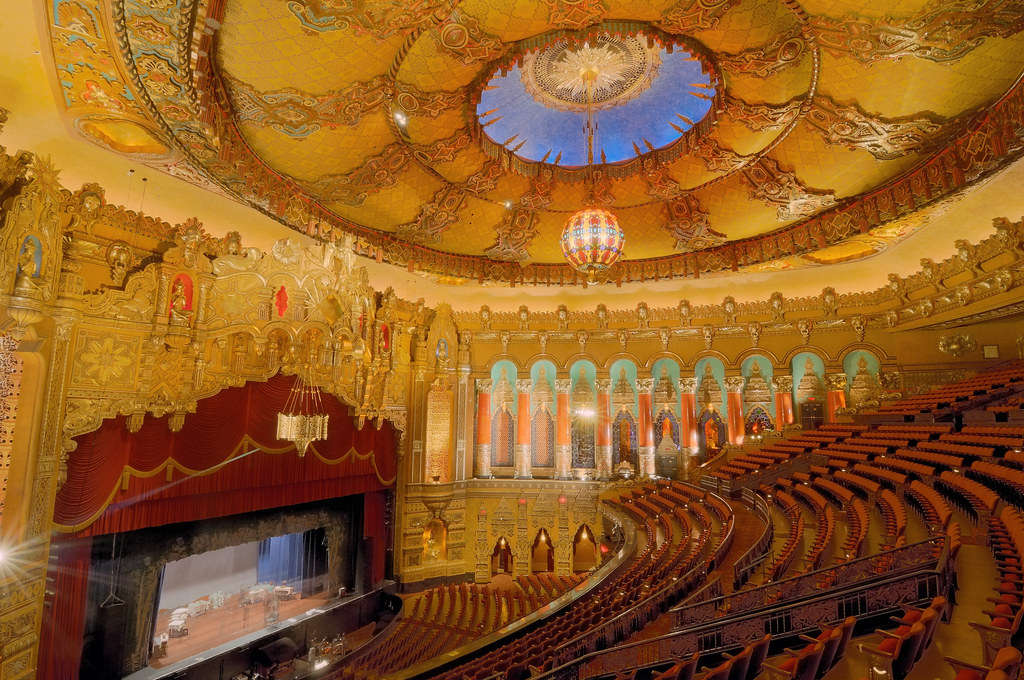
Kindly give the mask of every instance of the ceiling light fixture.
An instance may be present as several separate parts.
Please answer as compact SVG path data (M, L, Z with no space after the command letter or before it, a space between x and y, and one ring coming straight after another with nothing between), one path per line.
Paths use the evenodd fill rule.
M621 256L625 240L625 233L619 226L617 217L610 211L594 207L585 207L570 217L561 235L561 248L566 261L578 271L592 276L611 267ZM579 78L586 93L587 115L585 138L588 185L588 203L594 203L593 165L594 161L593 145L596 127L593 121L593 97L595 85L602 73L596 64L585 64L579 68ZM584 43L584 49L589 48L589 43Z
M296 371L296 377L283 410L277 416L277 438L294 443L298 457L303 457L311 441L327 439L329 414L324 413L320 389L314 385L308 384L303 380L301 372Z

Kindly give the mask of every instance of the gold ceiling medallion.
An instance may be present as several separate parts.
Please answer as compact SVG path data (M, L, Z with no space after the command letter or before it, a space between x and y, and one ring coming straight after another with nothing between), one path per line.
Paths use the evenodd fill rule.
M581 44L562 40L551 46L524 56L521 77L525 90L543 105L561 111L586 112L588 81L586 74L594 74L592 93L593 109L600 110L615 107L635 97L648 88L657 74L660 58L661 47L655 43L650 43L642 33L628 36L599 35Z

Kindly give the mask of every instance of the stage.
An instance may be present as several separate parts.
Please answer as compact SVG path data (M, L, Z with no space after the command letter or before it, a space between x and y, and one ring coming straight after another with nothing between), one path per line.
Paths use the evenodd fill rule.
M152 668L166 668L184 659L201 654L216 646L235 641L248 634L261 631L276 622L265 620L270 607L260 602L240 607L239 602L240 595L236 594L225 600L224 606L216 609L210 609L205 613L188 619L188 634L181 637L168 637L165 654L162 658L150 657L149 664ZM277 620L283 621L312 609L324 608L329 600L325 592L315 596L303 599L283 600L278 603ZM156 624L157 635L168 632L171 611L160 610Z

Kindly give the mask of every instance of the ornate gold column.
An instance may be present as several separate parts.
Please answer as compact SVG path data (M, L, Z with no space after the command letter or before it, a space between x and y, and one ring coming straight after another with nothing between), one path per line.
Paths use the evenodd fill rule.
M528 379L517 379L516 383L517 397L517 425L514 466L516 479L532 479L532 454L531 431L530 396L532 385L532 380Z

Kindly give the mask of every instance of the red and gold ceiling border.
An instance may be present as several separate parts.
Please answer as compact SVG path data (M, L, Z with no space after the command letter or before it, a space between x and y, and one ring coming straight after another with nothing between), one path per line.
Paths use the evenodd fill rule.
M566 264L522 264L477 256L451 254L343 219L309 198L298 183L273 171L249 148L232 117L226 95L209 58L223 9L223 0L185 0L137 5L129 0L116 0L110 5L116 50L106 34L107 21L97 0L82 0L74 6L92 8L88 46L94 52L120 53L123 64L103 75L104 90L90 99L76 96L86 86L78 82L64 96L70 112L77 103L104 106L117 121L126 116L156 140L135 151L137 159L229 195L294 229L326 242L336 240L343 231L359 236L356 252L415 271L461 280L510 284L575 285L588 283ZM832 245L912 212L963 187L1019 155L1024 106L1019 80L998 102L973 117L945 147L896 180L774 232L720 245L692 195L668 202L671 213L678 216L678 237L695 236L702 249L648 260L628 260L607 271L599 280L616 283L696 276L750 266ZM743 171L753 191L769 196L801 189L791 186L792 174L765 155L781 140L781 136L758 154L726 166L731 173ZM799 38L817 61L819 32L829 33L824 49L840 52L849 47L824 27L811 23L796 2L783 2L805 25ZM674 15L699 10L701 21L714 21L714 13L729 2L701 9L698 2L683 2L657 25L665 31L680 30L687 21L672 23ZM826 126L838 103L814 95L814 86L787 127L815 106L827 112L816 119ZM981 36L1013 34L1019 23L994 14L979 29ZM863 58L875 59L909 50L877 35L878 46ZM77 41L55 34L69 23L52 14L51 34L54 44L77 46ZM408 33L407 47L419 32L449 20L436 13ZM955 57L944 43L917 57L938 60ZM74 62L71 53L55 54L58 71ZM810 207L819 210L828 205L827 196L811 197ZM158 143L168 147L168 155L160 160ZM792 40L778 46L777 61ZM106 147L129 156L134 154L106 143ZM398 94L392 83L389 99Z

